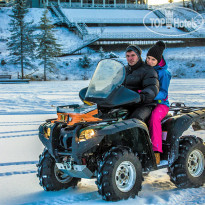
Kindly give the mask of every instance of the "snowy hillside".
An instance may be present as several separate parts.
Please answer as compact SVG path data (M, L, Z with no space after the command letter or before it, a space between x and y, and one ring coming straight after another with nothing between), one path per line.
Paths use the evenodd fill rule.
M150 173L144 179L141 190L136 198L117 202L105 202L98 193L95 179L82 179L75 189L69 189L56 192L46 192L39 184L39 180L36 175L37 171L36 165L44 148L38 137L38 129L40 124L44 123L46 119L56 118L56 107L62 105L74 104L76 103L81 104L78 94L80 89L87 87L97 64L100 59L102 54L105 56L112 52L119 56L118 60L126 64L124 49L127 47L124 45L118 50L106 47L104 53L90 48L84 48L80 54L64 57L60 57L56 63L58 70L56 73L49 74L48 79L54 81L32 81L28 84L0 84L0 205L65 205L69 204L74 205L107 205L122 205L126 204L135 205L186 205L205 204L205 184L200 188L179 189L171 182L166 169L157 170ZM169 97L170 103L175 102L183 102L188 106L201 106L205 107L205 68L204 64L205 54L204 46L190 47L170 47L165 50L164 55L172 74L172 78L169 90ZM7 39L10 35L9 31L9 27L11 8L0 8L0 75L11 74L12 78L16 78L20 72L20 66L11 64L8 50L6 45ZM58 43L62 44L63 52L83 41L76 34L63 27L57 27L55 33ZM34 20L34 27L37 28L44 9L29 9L27 20ZM36 80L41 80L43 75L43 68L38 66L38 61L33 62L39 69L35 72L26 69L26 75ZM196 132L190 127L183 135L195 135L202 138L205 143L205 130ZM90 63L88 68L82 68L80 60L86 53L90 59ZM88 29L94 33L99 32L103 28L95 27ZM145 59L148 48L143 49L142 58ZM128 26L115 29L118 32L128 29ZM114 27L105 27L107 31L113 31ZM55 21L50 12L49 16L54 23ZM105 10L101 10L101 15L103 18ZM84 14L80 13L77 17L82 18ZM136 29L130 26L129 32ZM133 10L128 18L135 14ZM97 8L93 14L97 15ZM69 15L76 12L74 9ZM111 11L108 15L112 15ZM36 33L40 32L36 29Z
M47 119L56 117L55 110L57 108L51 106L63 105L73 103L80 103L78 95L78 91L88 85L89 81L59 81L57 82L31 82L30 84L6 85L0 84L0 94L1 98L0 103L0 193L0 204L5 205L15 205L19 204L34 205L61 205L70 204L75 205L104 204L121 205L125 204L136 205L152 204L159 205L186 205L205 204L205 185L199 188L185 189L178 189L170 181L165 169L152 172L146 177L143 183L142 190L136 198L118 202L107 202L103 201L97 191L97 187L95 184L95 179L90 180L86 179L82 180L75 189L69 189L56 192L45 192L40 185L36 173L37 167L34 165L37 163L39 154L43 151L43 146L38 138L38 126ZM172 79L170 87L170 101L183 101L186 105L195 106L205 106L205 84L204 79ZM194 132L191 128L183 134L193 134L202 138L205 142L205 131L200 131Z
M205 78L205 69L204 65L205 51L204 46L199 46L197 47L189 47L167 48L164 53L166 59L170 70L174 78ZM58 69L55 74L49 74L48 79L53 80L70 80L89 79L91 78L98 61L101 59L100 54L100 50L96 51L90 48L84 48L80 54L65 57L61 57L56 61L56 65ZM0 27L0 74L11 74L12 78L16 78L20 72L20 65L14 65L10 63L10 59L6 44L8 36L10 35L9 30L9 26L8 24L10 20L9 14L11 14L11 8L0 8L0 20L1 18ZM82 42L82 40L72 32L65 28L61 27L56 27L55 30L56 30L55 34L58 41L62 46L63 52L65 52L69 49ZM27 17L27 21L34 20L34 26L36 27L38 24L43 12L43 9L35 9L33 8L29 10ZM119 60L126 64L125 54L124 51L127 45L122 45L119 50L114 50L111 46L104 52L104 56L108 55L108 53L113 51L115 54L119 56ZM28 78L33 78L37 80L41 79L43 74L43 68L38 66L38 62L37 59L34 63L39 70L35 72L29 70L25 70L26 75L28 75ZM123 27L119 28L109 27L103 28L107 32L115 30L115 32L121 32L127 30L127 32L136 32L136 28L127 26L128 27ZM79 59L83 57L85 54L88 55L91 60L90 64L88 68L82 68L79 63ZM88 28L90 32L95 33L102 29L100 28L95 27L91 28ZM143 49L142 58L145 59L147 51L147 49ZM49 16L54 23L55 21L50 12ZM103 10L100 14L100 17L104 15ZM74 10L68 14L71 15ZM88 11L84 9L85 13ZM140 26L138 29L142 29ZM80 18L83 14L81 13Z

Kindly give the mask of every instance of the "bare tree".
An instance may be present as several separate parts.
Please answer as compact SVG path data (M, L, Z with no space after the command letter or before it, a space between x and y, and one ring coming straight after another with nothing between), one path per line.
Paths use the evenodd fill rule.
M193 10L196 10L196 4L195 0L191 0L191 2Z

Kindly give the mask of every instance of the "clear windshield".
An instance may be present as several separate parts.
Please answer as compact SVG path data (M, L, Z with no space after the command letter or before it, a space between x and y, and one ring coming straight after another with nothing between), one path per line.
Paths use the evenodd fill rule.
M115 87L122 84L124 80L125 76L125 71L126 73L124 66L119 62L115 60L111 59L104 59L98 63L97 67L90 83L85 97L103 98L107 98L111 92L115 89Z

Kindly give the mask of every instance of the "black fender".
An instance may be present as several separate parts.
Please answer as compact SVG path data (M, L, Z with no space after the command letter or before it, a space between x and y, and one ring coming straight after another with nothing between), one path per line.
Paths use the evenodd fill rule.
M147 128L146 124L139 120L134 118L113 123L110 125L104 126L103 128L96 130L96 136L91 139L81 142L78 141L79 132L81 128L79 127L75 137L73 137L72 144L72 156L77 163L84 153L89 152L93 147L97 146L104 140L110 141L115 146L119 145L128 146L133 150L133 152L137 153L141 161L143 169L149 170L153 168L157 170L154 154L152 150L152 145L150 140L148 128ZM87 127L87 129L95 129L93 125L92 127ZM142 158L144 155L144 159Z
M195 122L199 121L200 119L205 117L205 111L201 111L200 110L196 111L185 114L174 116L165 121L162 126L163 131L167 131L167 138L166 142L170 144L171 148L169 160L168 161L170 166L173 164L178 157L179 151L179 139L188 128Z
M48 150L48 151L52 156L54 158L57 160L58 160L58 156L55 152L59 143L59 139L60 131L62 127L63 124L61 123L45 123L39 126L39 138L44 145ZM50 128L50 137L48 138L45 137L44 131L45 127Z

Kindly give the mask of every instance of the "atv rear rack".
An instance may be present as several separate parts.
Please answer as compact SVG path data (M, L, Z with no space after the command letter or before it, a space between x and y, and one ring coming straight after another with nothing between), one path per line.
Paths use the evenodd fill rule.
M179 102L175 102L171 104L169 111L173 111L173 115L182 114L182 115L184 114L192 118L193 120L192 126L194 130L194 131L201 130L205 130L205 107L188 107L183 103Z
M187 113L200 110L203 112L205 112L205 107L195 107L193 106L189 107L184 104L185 103L178 102L174 102L172 103L171 103L169 111L174 111L174 115L182 113Z

